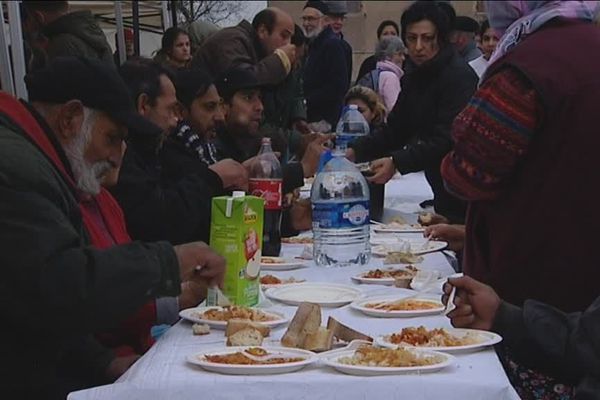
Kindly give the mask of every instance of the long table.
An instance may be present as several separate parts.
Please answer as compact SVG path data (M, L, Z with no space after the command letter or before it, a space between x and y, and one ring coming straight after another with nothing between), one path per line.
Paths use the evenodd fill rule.
M193 336L190 322L180 321L167 331L159 341L114 384L72 393L68 398L72 400L93 399L206 399L339 399L348 400L389 398L416 399L518 399L505 374L493 349L457 356L455 365L437 373L368 377L345 375L325 366L313 365L295 373L265 376L229 376L208 372L185 362L187 356L209 348L224 344L223 331L213 330L209 336ZM323 324L331 315L343 323L372 336L395 332L406 326L450 327L449 320L442 316L434 316L404 319L372 318L347 307L323 309ZM429 194L422 174L412 174L390 182L386 188L386 205L392 205L386 212L412 213L415 203L426 199ZM292 277L309 281L353 284L350 278L362 271L382 266L382 260L374 258L366 267L322 268L312 264L307 268L275 273L283 278ZM426 270L436 270L446 277L454 272L445 254L438 252L425 255L420 268ZM406 289L372 285L359 285L360 289L368 296L409 293L415 293ZM270 309L280 312L291 318L297 308L274 302ZM302 245L283 245L283 256L297 256L302 250ZM276 344L285 331L285 326L272 331L270 342ZM420 194L410 201L403 201L403 193Z

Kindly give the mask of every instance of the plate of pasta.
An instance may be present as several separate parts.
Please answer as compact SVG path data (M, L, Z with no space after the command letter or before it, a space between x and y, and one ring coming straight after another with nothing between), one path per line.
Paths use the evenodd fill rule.
M362 299L351 304L352 308L370 316L389 318L397 318L416 317L439 314L444 311L445 307L440 301L428 298L402 297L395 296L393 297L388 296L381 297Z
M452 365L454 361L454 357L448 354L430 350L418 349L396 348L384 348L372 346L362 346L355 350L349 350L341 352L337 352L324 359L325 364L332 367L341 372L352 375L370 376L385 375L392 375L408 373L416 373L435 372Z
M198 324L208 324L211 328L218 329L225 329L227 322L231 319L246 319L255 322L259 322L272 328L287 323L288 319L282 314L253 307L235 306L227 306L223 307L213 306L208 307L198 307L181 310L179 314L182 318Z
M376 339L376 343L380 346L388 348L407 347L424 348L451 353L461 353L478 351L494 345L502 341L502 337L495 333L486 331L471 329L441 328L428 329L422 325L418 327L407 327L397 332L380 336Z

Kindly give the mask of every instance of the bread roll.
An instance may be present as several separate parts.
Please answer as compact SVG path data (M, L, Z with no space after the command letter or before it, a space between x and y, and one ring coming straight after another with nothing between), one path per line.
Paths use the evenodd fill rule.
M236 332L230 336L228 336L226 344L228 346L258 346L262 345L263 337L261 333L256 329L249 327L247 327Z
M349 327L341 323L332 317L329 317L327 325L327 328L332 331L334 337L342 341L349 342L356 339L364 340L372 342L374 339Z
M225 332L225 336L229 337L239 331L246 328L251 328L255 329L259 331L264 338L270 335L270 328L262 323L252 321L248 319L230 319L227 324Z
M333 331L327 328L319 327L319 329L315 332L307 334L302 348L310 351L319 352L326 351L331 349L333 345Z
M304 348L305 339L307 335L318 331L321 324L321 309L319 305L305 302L300 304L287 330L281 340L282 346L289 347Z

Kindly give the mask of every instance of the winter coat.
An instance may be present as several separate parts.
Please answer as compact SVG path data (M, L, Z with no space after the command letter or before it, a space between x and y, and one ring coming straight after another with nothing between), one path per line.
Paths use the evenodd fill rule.
M90 345L90 333L110 328L156 296L179 294L179 263L169 243L132 243L100 250L91 245L90 235L83 221L91 216L79 207L79 198L66 157L58 141L42 119L12 97L2 93L0 98L0 257L3 273L0 312L7 327L0 332L0 339L5 344L0 352L3 362L0 367L0 398L54 398L59 392L58 363L69 357L87 367L90 360L110 359L97 344ZM97 369L99 375L103 375L106 365L100 362ZM101 215L109 210L99 205Z
M304 93L306 98L307 112L307 121L314 122L325 120L334 128L337 124L343 105L344 98L349 88L349 77L347 57L347 48L342 40L328 27L321 32L310 45L304 71Z
M113 53L104 33L89 10L83 10L66 14L53 21L43 28L43 32L49 41L46 50L48 61L61 56L78 56L100 60L112 66L115 65L113 57Z
M546 304L528 299L521 308L503 302L496 315L493 330L503 336L503 342L510 350L519 364L532 368L539 369L561 382L575 386L574 400L600 400L600 296L587 309L569 314L564 313Z
M410 59L405 62L405 74L401 81L402 90L394 108L388 116L387 127L379 133L359 139L351 145L356 154L357 161L365 161L391 155L398 171L402 174L423 171L434 193L434 206L437 212L457 221L464 219L465 207L463 203L449 194L446 190L442 181L440 171L441 160L452 148L450 130L455 117L466 105L477 87L478 79L476 74L451 46L446 46L432 59L420 66L415 65Z
M218 77L231 67L241 66L252 70L260 85L277 85L285 79L288 73L279 56L274 53L266 55L252 26L248 21L244 20L236 26L222 29L207 38L194 57L192 65L206 69L214 78Z
M217 174L213 172L194 154L181 143L168 138L159 152L158 143L162 135L160 128L156 127L153 132L130 132L127 150L124 156L117 186L111 190L124 210L129 231L133 240L166 240L173 244L179 244L199 240L208 242L210 226L211 197L223 194L223 183Z
M380 71L378 84L379 86L377 91L384 103L388 112L389 113L393 108L401 91L400 80L404 74L402 68L387 59L386 61L379 61L376 65L377 69Z

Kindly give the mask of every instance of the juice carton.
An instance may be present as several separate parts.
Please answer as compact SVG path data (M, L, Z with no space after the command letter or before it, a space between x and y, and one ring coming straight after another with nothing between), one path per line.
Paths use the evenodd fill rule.
M263 231L264 207L264 200L254 196L246 196L244 192L234 192L232 196L223 196L212 198L210 242L210 247L226 259L226 270L223 293L234 305L251 306L256 305L259 300L259 279ZM217 305L215 298L209 295L207 299L207 305Z

